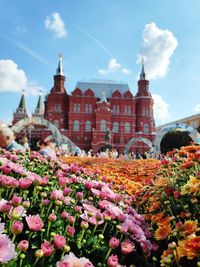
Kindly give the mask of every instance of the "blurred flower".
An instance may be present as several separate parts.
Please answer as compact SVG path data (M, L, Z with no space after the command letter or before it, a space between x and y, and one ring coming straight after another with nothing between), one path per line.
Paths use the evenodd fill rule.
M114 267L118 266L118 256L116 255L112 255L107 259L107 263L108 267Z
M62 261L58 262L57 261L56 267L94 267L94 266L89 260L84 257L80 258L77 258L71 251L69 254L64 257Z
M14 243L10 240L8 236L3 234L0 234L0 262L2 263L6 263L10 261L11 260L16 258L17 254L15 251L15 247Z

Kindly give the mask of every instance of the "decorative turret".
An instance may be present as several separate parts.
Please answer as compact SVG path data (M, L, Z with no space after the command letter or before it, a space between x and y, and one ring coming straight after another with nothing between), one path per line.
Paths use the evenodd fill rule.
M43 114L43 108L41 94L42 96L41 92L40 90L40 92L37 105L35 112L35 113L42 114Z
M150 81L146 80L146 76L144 66L144 61L142 58L142 67L140 75L140 78L138 82L138 91L135 97L136 109L136 132L140 133L145 133L147 136L153 132L155 132L155 125L153 115L153 100L150 92L149 91L149 82ZM151 138L147 137L151 139L152 142L154 137L152 134Z
M18 107L16 112L26 113L26 109L25 98L25 92L23 89L21 99Z
M37 116L41 117L45 114L44 113L42 102L42 97L41 90L39 96L37 106L35 110L35 113L31 115L36 116L39 117Z
M58 67L56 71L56 75L54 75L54 83L53 87L48 95L46 96L45 101L45 107L44 118L49 121L53 123L57 128L62 129L66 129L68 126L67 121L68 123L68 112L69 108L68 99L67 93L64 86L65 78L62 63L62 53L60 53L59 56L59 60ZM39 105L39 100L38 103Z
M28 117L28 115L26 109L25 95L25 91L23 89L22 94L19 105L15 113L14 112L13 120L13 124L14 124L18 121L22 119L24 119Z
M144 59L142 59L142 67L140 75L140 80L138 82L138 91L136 96L150 96L149 89L149 82L150 81L146 80L146 76L144 68Z

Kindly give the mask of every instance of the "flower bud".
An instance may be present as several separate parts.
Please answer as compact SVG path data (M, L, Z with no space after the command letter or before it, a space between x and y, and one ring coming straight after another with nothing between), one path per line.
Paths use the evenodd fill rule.
M53 213L52 213L48 216L48 220L51 222L55 222L57 220L57 216Z
M23 240L19 242L17 246L18 249L23 252L27 251L27 250L29 246L29 242L27 240Z
M69 252L71 248L69 247L71 246L65 245L64 245L63 249L65 252Z
M22 222L18 221L14 221L16 222L13 222L11 229L12 233L16 235L22 233L23 229L24 226Z
M38 249L37 251L36 249L35 256L37 258L42 258L44 255L44 253L42 249Z
M87 229L89 226L88 222L84 221L82 221L80 225L81 228L83 229Z

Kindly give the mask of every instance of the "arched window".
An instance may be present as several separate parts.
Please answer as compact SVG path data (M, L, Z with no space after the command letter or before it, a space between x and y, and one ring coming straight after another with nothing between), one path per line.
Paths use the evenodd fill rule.
M73 131L78 132L79 130L79 121L77 120L75 120L73 124Z
M113 125L113 133L118 133L119 131L119 123L118 122L114 122Z
M106 121L105 120L101 120L100 123L100 131L105 132L106 132Z
M144 133L149 133L149 125L148 124L144 124Z
M129 134L131 129L130 128L130 123L128 122L126 122L124 126L124 130L126 134Z
M54 120L53 123L58 129L59 127L59 121L58 120Z
M85 132L91 132L91 121L86 121L85 126Z

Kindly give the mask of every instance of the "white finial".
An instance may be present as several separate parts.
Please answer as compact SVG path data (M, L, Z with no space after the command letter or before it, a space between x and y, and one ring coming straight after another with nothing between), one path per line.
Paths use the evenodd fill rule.
M62 65L62 52L60 52L59 55L59 62L56 74L59 75L65 76L64 75L64 73Z

